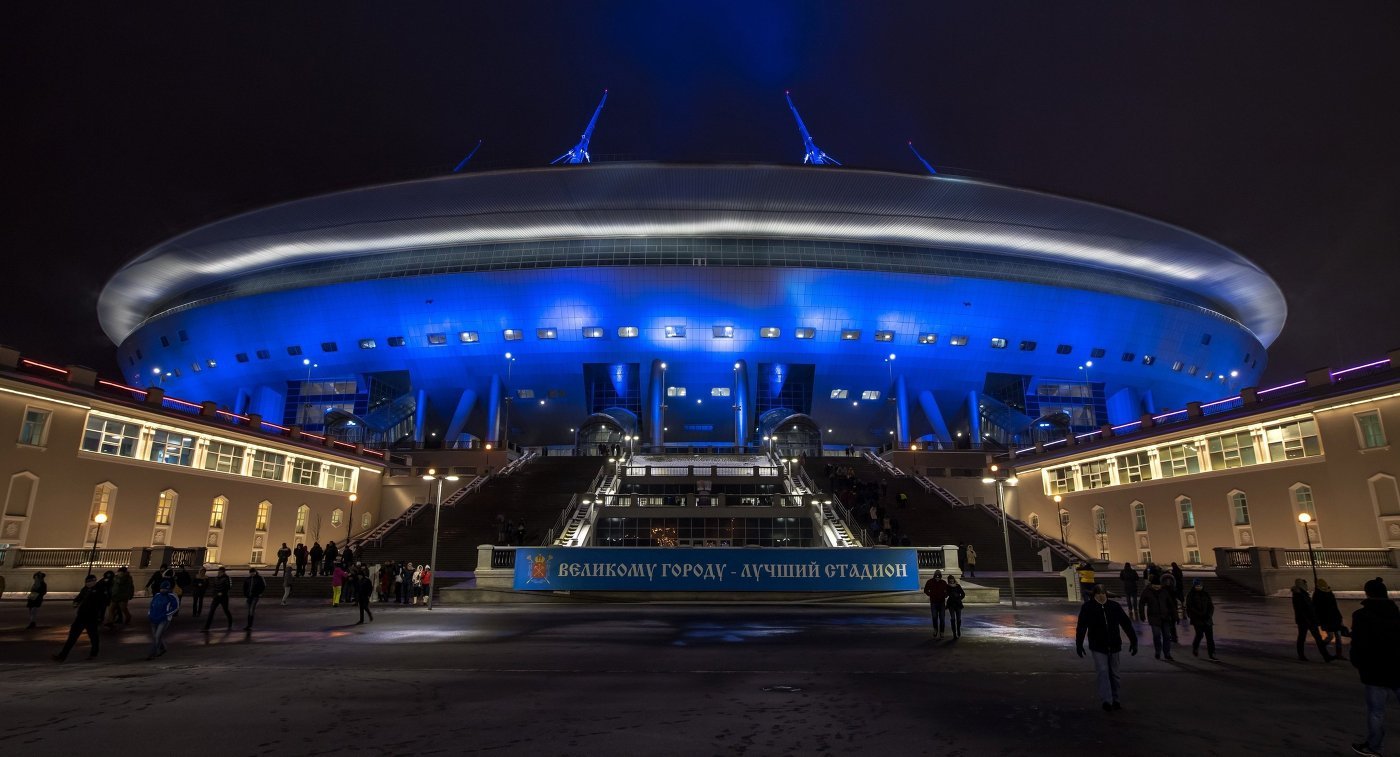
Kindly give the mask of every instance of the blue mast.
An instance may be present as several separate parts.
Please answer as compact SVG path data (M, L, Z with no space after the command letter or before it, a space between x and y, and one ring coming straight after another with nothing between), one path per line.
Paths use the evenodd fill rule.
M790 96L790 91L786 91L785 95L788 104L796 120L798 128L804 143L804 164L823 165L830 164L840 166L840 162L831 157L819 148L814 142L794 104Z
M597 121L607 99L608 92L606 89L593 115L581 137L580 141L571 149L551 162L551 166L559 163L577 164L591 161L588 150L590 140Z
M916 149L911 140L908 143L909 148L922 165L927 169L930 174L936 175L937 171L930 165Z
M479 149L484 140L480 138L477 143L465 158L453 169L453 173L460 172L462 169L471 159Z

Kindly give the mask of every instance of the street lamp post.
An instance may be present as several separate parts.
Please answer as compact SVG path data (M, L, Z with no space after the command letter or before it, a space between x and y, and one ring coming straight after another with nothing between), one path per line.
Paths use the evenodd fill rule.
M1008 480L1006 473L998 474L998 466L994 465L990 467L993 475L983 479L983 483L994 483L998 508L1000 513L1005 555L1012 609L1017 608L1017 603L1013 563L1009 541L1009 534L1004 494L1004 486L1008 484L1015 485L1015 479Z
M1318 580L1317 568L1315 554L1311 540L1311 535L1310 524L1313 520L1312 516L1307 512L1303 512L1298 515L1298 520L1303 526L1309 555L1313 578L1313 584L1315 588Z
M95 560L95 554L100 537L100 531L102 526L107 520L107 514L100 512L95 515L93 520L96 525L96 529L94 533L93 545L90 552L88 575L92 574L93 567Z
M1066 521L1065 523L1064 512L1061 506L1062 499L1061 495L1056 494L1053 498L1056 508L1056 515L1061 533L1061 542L1067 546Z
M347 519L347 538L346 543L348 547L351 536L351 530L353 523L353 510L355 503L358 499L357 494L349 494L349 516Z
M434 575L429 587L427 598L427 609L432 610L434 588L437 582L436 574L438 573L437 552L439 537L441 507L442 501L442 481L458 481L459 477L451 475L441 477L436 475L435 469L429 469L429 473L423 476L423 480L436 483L435 511L432 543L429 566Z

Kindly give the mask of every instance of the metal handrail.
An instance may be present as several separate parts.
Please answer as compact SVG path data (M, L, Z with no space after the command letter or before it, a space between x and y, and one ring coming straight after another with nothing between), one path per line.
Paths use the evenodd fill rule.
M893 478L903 478L908 477L906 473L882 457L869 450L863 451L863 457L873 463Z

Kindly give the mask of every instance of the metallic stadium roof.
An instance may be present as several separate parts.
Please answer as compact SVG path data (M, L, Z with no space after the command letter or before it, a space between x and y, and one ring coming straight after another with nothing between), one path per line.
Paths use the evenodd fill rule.
M1161 282L1201 295L1243 324L1266 346L1279 335L1287 314L1282 291L1259 267L1226 247L1172 225L1092 203L966 179L804 166L611 163L469 174L364 188L304 199L246 213L187 232L157 246L121 268L105 286L97 305L102 326L112 341L120 343L174 296L215 282L277 268L397 250L535 240L694 236L828 240L956 249L1098 269Z

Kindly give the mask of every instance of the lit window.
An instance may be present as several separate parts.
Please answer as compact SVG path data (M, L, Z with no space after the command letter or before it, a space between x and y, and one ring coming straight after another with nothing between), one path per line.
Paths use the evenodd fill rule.
M504 341L515 341L523 339L523 331L516 329L505 329L503 332Z
M1103 358L1107 351L1103 348L1093 348L1090 353L1090 357L1096 359Z
M347 467L327 464L326 469L326 488L335 491L350 491L353 473L353 469Z
M965 346L968 341L968 337L965 335L955 335L950 338L949 343L952 346Z
M1123 352L1121 358L1123 362L1132 362L1135 360L1136 356L1133 352Z
M936 333L928 332L919 334L918 341L921 344L936 344L938 336Z
M667 388L666 393L668 397L685 397L687 393L685 387L671 386Z
M619 327L617 333L618 337L623 338L633 338L637 337L639 333L639 329L634 326L626 326L622 327Z
M392 336L387 338L386 342L389 347L404 347L406 344L406 339L402 336Z
M163 430L157 430L153 434L148 458L150 461L176 465L188 466L192 464L195 444L195 438L181 433Z
M321 348L324 353L331 353L339 351L337 343L332 341L333 342L324 342L320 344Z
M600 339L604 337L604 329L601 327L584 327L582 330L582 336L586 339Z
M841 332L841 339L844 341L852 341L859 340L861 335L861 331L857 329L843 329Z
M87 421L81 447L85 451L125 457L135 457L141 429L138 425L92 415Z
M1209 345L1212 339L1211 335L1207 333L1202 335L1201 344L1204 345Z
M445 345L447 342L447 335L444 333L429 333L426 338L429 345Z
M861 392L861 400L877 400L881 397L881 392L877 390L866 390Z
M359 348L363 350L374 349L378 346L374 339L360 339L358 343Z
M760 329L760 334L761 338L770 339L778 338L781 334L781 330L776 327L764 327Z
M288 355L294 356L298 356L302 354L302 350L301 346L297 345L293 345L286 348Z
M874 337L877 342L893 342L895 332L887 330L879 330L881 331L876 331Z
M1150 366L1155 364L1156 358L1150 355L1144 355L1142 358L1142 364L1145 366Z
M1067 466L1050 470L1047 473L1049 489L1049 494L1063 494L1075 491L1075 477L1071 467Z
M162 525L167 526L171 525L176 504L178 497L177 493L172 490L165 490L159 494L155 519L156 525Z
M830 399L846 399L848 396L848 390L844 389L832 389L830 395Z
M686 326L682 325L669 325L664 327L665 338L686 338Z
M38 447L44 445L51 413L47 410L28 408L25 413L18 442L19 444Z
M1117 458L1120 483L1135 483L1152 479L1152 475L1149 455L1146 451L1128 453Z
M557 339L557 330L553 328L538 328L536 331L537 339L546 340L550 340Z
M1161 475L1166 478L1195 474L1200 472L1200 464L1198 451L1193 443L1187 443L1165 446L1158 448L1160 463Z
M258 504L255 519L255 531L264 532L268 530L268 525L271 503L267 501L263 501Z
M1387 441L1379 410L1374 410L1355 414L1354 417L1357 428L1359 441L1362 449L1373 449L1387 446Z
M1093 510L1095 532L1099 534L1107 534L1108 528L1106 518L1106 512L1104 508L1100 506L1095 506Z
M816 329L811 327L799 327L794 330L795 339L815 339Z
M458 335L459 341L462 343L475 343L479 342L479 334L475 331L461 331Z
M339 526L343 523L344 512L339 508L337 508L332 510L330 520L331 526Z
M292 462L291 481L298 484L310 486L316 486L319 482L321 462L299 458L294 458Z
M309 506L303 504L296 510L295 531L296 534L305 534L306 532L309 510Z
M263 360L270 359L270 351L265 349L260 349L255 352L258 359Z
M990 338L990 347L994 349L1005 349L1008 343L1006 339L997 337Z
M1250 518L1247 498L1244 492L1236 491L1229 494L1229 500L1232 519L1234 525L1250 525Z
M1062 355L1070 354L1073 348L1072 345L1064 344L1059 344L1056 349L1056 353Z
M731 339L734 335L734 326L712 326L712 334L713 338L720 338Z
M731 389L728 387L715 387L711 389L711 397L729 397L731 394Z
M1020 342L1019 347L1020 351L1034 351L1037 346L1037 341L1030 341L1024 340Z
M1088 490L1099 488L1110 485L1110 468L1108 460L1096 460L1082 463L1080 467L1080 478L1083 489Z
M219 529L224 528L224 522L225 510L228 500L222 496L214 499L211 505L211 509L209 525L210 528Z
M236 361L240 363L245 363L249 362L249 356L245 353L237 353L235 356Z
M371 523L371 514L368 512L363 512L361 518L361 528L364 529L369 527Z
M524 388L517 390L517 396L522 399L531 399L535 398L535 393L533 389Z
M1183 367L1183 363L1180 361L1174 361L1170 369L1175 372L1180 372Z

